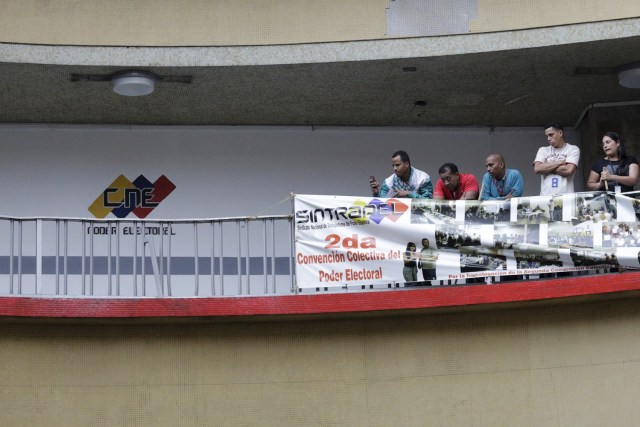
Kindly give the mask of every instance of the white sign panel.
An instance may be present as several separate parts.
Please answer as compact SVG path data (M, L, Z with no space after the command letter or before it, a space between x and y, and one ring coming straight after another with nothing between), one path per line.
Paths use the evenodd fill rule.
M532 274L602 268L639 268L640 228L636 218L640 215L640 203L624 195L600 192L568 194L556 197L533 197L486 201L450 201L399 199L390 198L298 195L295 200L296 266L298 286L302 288L390 283L421 285L435 284L435 280L468 279L493 276Z

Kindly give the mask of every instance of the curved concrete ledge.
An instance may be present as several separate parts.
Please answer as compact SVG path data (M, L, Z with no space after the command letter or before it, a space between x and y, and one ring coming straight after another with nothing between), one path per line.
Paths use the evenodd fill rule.
M146 67L155 66L180 67L241 66L340 62L447 56L530 48L632 37L640 35L640 18L503 32L470 34L448 36L327 43L261 46L221 47L101 47L0 44L0 62L34 64Z
M195 318L201 317L222 319L229 318L284 318L300 315L347 315L363 313L396 313L410 310L461 309L493 306L497 304L548 301L579 297L601 298L626 295L629 291L640 291L640 271L613 276L609 275L519 282L505 284L439 287L435 288L341 294L323 294L262 297L178 298L138 299L87 298L4 297L0 298L0 318L112 319Z

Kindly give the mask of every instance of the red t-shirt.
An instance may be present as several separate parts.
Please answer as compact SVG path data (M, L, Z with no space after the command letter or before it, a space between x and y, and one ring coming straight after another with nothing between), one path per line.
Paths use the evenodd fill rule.
M434 192L434 196L443 196L445 200L459 200L463 193L472 191L479 192L479 187L476 179L473 174L466 174L460 173L459 189L455 198L449 189L444 186L442 179L438 179Z

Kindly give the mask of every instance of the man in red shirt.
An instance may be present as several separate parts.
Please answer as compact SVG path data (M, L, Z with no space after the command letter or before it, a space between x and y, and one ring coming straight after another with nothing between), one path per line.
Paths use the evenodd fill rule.
M473 174L463 174L459 173L458 168L454 163L446 163L440 167L439 172L440 178L436 184L433 198L441 200L478 200L479 189L477 181Z

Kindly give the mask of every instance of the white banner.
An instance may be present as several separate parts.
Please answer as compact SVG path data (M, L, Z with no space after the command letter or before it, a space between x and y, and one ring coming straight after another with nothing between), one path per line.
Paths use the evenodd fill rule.
M512 199L505 201L447 201L360 197L297 195L295 201L296 272L298 286L302 288L372 284L406 283L410 285L437 284L433 281L495 276L531 274L604 268L639 268L640 230L636 217L640 215L640 205L637 200L623 195L603 192L591 192L552 197L544 196Z

